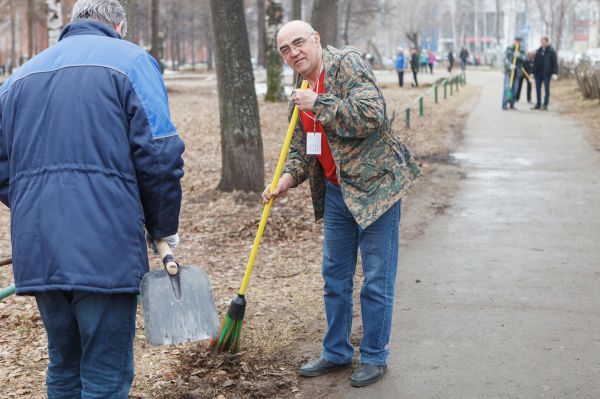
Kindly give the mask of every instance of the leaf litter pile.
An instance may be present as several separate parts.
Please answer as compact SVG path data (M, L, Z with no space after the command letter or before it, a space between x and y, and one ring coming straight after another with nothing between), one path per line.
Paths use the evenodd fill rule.
M322 223L314 221L308 185L304 184L273 205L246 296L248 303L242 334L241 352L235 355L208 353L206 342L190 343L167 347L148 346L143 335L143 319L139 308L135 344L136 375L130 398L303 398L303 385L295 371L300 363L319 354L325 326L322 292L321 263ZM221 316L238 290L262 210L259 193L223 193L216 190L220 175L220 150L218 100L214 75L199 74L180 79L167 79L172 116L178 131L186 143L185 161L184 194L180 220L181 245L175 251L181 265L199 265L209 273L214 296ZM33 298L12 296L0 302L0 384L3 398L45 398L45 377L48 360L45 331ZM404 116L400 109L426 89L399 88L391 81L382 85L390 110L397 110L394 125L417 156L428 158L444 152L455 118L455 108L469 97L462 94L434 107L432 95L426 101L426 118L412 117L413 129L403 129ZM262 136L265 154L265 174L267 182L271 180L287 127L287 104L269 103L259 100ZM9 210L0 207L0 258L10 257ZM10 265L0 268L0 286L5 287L13 281ZM359 310L356 306L353 340L357 345L360 334ZM160 268L160 260L151 254L151 267ZM358 271L354 287L360 287L361 275ZM428 171L428 164L421 162L424 173Z

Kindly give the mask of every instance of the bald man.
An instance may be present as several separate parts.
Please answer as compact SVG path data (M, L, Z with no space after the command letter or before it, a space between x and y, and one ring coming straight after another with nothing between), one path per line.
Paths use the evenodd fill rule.
M293 21L281 27L277 39L279 51L284 61L310 83L307 90L294 89L292 101L300 110L300 121L296 127L286 165L277 188L270 195L268 186L262 195L265 202L282 196L291 188L309 179L315 217L324 221L323 262L324 294L327 328L320 356L300 367L299 374L309 377L318 376L353 363L354 348L350 342L353 281L360 247L364 278L361 296L363 335L360 347L360 364L350 379L353 386L366 386L379 380L386 372L389 341L397 264L401 201L411 182L421 173L413 157L391 128L386 113L385 101L371 69L356 49L349 47L339 49L329 46L323 50L319 34L305 21Z

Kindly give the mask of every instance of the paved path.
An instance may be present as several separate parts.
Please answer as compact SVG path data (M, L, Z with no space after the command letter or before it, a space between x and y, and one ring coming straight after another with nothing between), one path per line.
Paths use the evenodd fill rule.
M352 389L342 382L333 397L354 398L461 398L600 398L600 154L589 147L575 122L555 112L531 111L522 104L519 112L500 112L500 74L486 74L481 97L467 121L465 143L456 155L466 176L446 213L436 219L418 239L402 246L390 363L390 371L380 383L363 389ZM481 79L472 75L471 81Z

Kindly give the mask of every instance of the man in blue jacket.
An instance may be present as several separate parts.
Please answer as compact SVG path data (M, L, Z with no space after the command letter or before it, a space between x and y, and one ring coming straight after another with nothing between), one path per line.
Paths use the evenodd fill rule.
M403 87L403 79L404 71L406 67L406 58L404 54L403 49L399 46L397 50L396 69L398 74L399 84L400 87Z
M0 200L11 208L11 232L13 268L17 294L35 296L48 336L49 364L46 383L49 398L127 398L133 379L133 342L135 330L136 300L141 278L149 270L144 227L152 238L166 238L172 246L176 245L181 196L180 180L183 175L183 145L170 118L166 90L156 61L141 48L121 38L125 32L125 12L117 0L79 0L73 7L72 22L64 28L58 42L19 68L0 88Z

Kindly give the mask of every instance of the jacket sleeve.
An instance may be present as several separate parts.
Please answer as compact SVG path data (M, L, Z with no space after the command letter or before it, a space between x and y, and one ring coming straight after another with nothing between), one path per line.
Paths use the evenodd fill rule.
M308 178L308 164L305 153L306 143L305 134L299 117L294 131L285 165L282 173L288 173L292 175L294 188L303 182Z
M344 98L339 98L332 94L323 93L318 95L313 107L313 111L316 117L323 125L325 129L335 133L342 138L363 138L379 131L384 123L384 103L383 98L378 88L374 74L357 52L350 52L342 58L336 84L341 86L341 92L345 93Z
M6 145L6 140L3 134L2 127L2 101L0 101L0 201L8 207L9 207L9 168L8 149Z
M558 75L558 69L557 54L554 50L552 53L552 74Z
M514 55L513 54L510 50L510 48L507 48L505 51L504 60L504 64L505 70L509 71L512 64L513 59Z
M125 102L128 114L130 127L129 138L145 220L146 229L153 238L162 238L177 233L182 195L180 180L183 176L183 159L184 143L179 137L171 120L168 105L167 92L157 63L151 56L144 54L138 58L129 75L129 84L130 90L126 90Z

